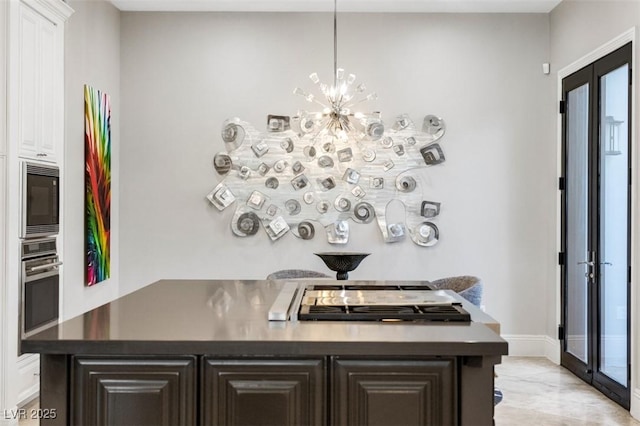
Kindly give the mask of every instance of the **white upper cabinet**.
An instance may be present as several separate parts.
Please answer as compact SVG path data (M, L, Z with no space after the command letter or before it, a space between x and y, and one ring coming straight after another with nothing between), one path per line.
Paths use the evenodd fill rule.
M18 17L16 25L18 48L14 53L16 61L15 78L17 85L17 103L18 107L16 120L17 130L18 153L20 157L56 163L60 155L63 134L64 58L63 44L64 40L64 25L56 22L55 17L45 16L47 9L38 11L41 1L18 1Z
M39 79L40 85L40 102L39 109L41 119L40 126L40 140L39 149L40 153L51 157L56 158L57 148L62 145L55 136L57 133L55 118L56 107L54 93L58 87L63 88L64 76L61 81L55 80L61 76L56 67L53 53L59 51L56 47L55 32L57 27L46 21L41 23L39 34L40 48L39 57L40 61L39 70L41 75Z
M21 154L37 155L38 113L37 105L38 77L37 53L38 47L38 15L29 8L21 5L20 10L19 33L20 47L19 51L20 55L19 67L20 89L19 140Z

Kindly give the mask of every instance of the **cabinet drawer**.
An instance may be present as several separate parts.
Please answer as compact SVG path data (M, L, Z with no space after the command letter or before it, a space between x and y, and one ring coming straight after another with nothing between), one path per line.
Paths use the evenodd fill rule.
M155 425L194 425L196 420L196 357L192 356L163 358L155 357L122 357L114 358L77 356L72 359L72 381L71 408L72 424L85 425Z
M245 359L239 360L204 358L203 363L202 410L203 425L277 425L281 426L316 425L325 425L325 367L322 359L293 360L289 359Z

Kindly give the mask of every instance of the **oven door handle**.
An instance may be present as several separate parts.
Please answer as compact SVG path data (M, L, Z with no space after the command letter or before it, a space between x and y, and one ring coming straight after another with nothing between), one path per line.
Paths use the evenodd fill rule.
M41 270L44 270L59 266L63 264L63 262L57 262L53 263L42 265L31 267L29 270L29 272L33 272Z

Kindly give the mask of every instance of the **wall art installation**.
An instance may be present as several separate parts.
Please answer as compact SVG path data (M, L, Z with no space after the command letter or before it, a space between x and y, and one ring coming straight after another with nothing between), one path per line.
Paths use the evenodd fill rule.
M111 113L109 96L85 84L84 88L85 100L85 212L86 246L86 284L90 286L107 279L110 275L110 217L111 185L111 144L110 119Z
M226 150L214 155L213 168L224 179L206 196L219 211L235 205L231 226L232 232L239 237L253 236L262 228L273 241L289 232L307 241L322 233L331 244L347 244L350 224L366 224L376 220L385 242L397 242L409 238L419 246L432 246L439 241L439 230L436 223L442 205L424 193L419 183L422 169L445 162L444 151L438 142L445 133L445 122L433 114L425 117L420 131L407 115L397 116L389 127L384 123L379 112L368 113L354 112L362 103L376 99L376 93L368 93L363 84L356 84L354 74L346 75L342 69L337 69L333 87L322 83L315 72L309 77L323 96L319 97L298 88L293 91L320 110L315 112L300 111L294 116L268 115L266 132L260 132L249 123L236 118L226 120L221 131ZM405 222L388 223L386 217L387 205L394 200L399 200L405 207Z

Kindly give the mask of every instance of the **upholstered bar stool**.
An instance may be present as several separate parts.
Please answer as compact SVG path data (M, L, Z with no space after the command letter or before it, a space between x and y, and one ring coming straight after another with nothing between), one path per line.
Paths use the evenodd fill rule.
M483 284L479 277L472 276L458 276L454 277L449 277L431 281L430 284L434 289L446 289L454 291L473 304L479 307L481 306L483 289Z

